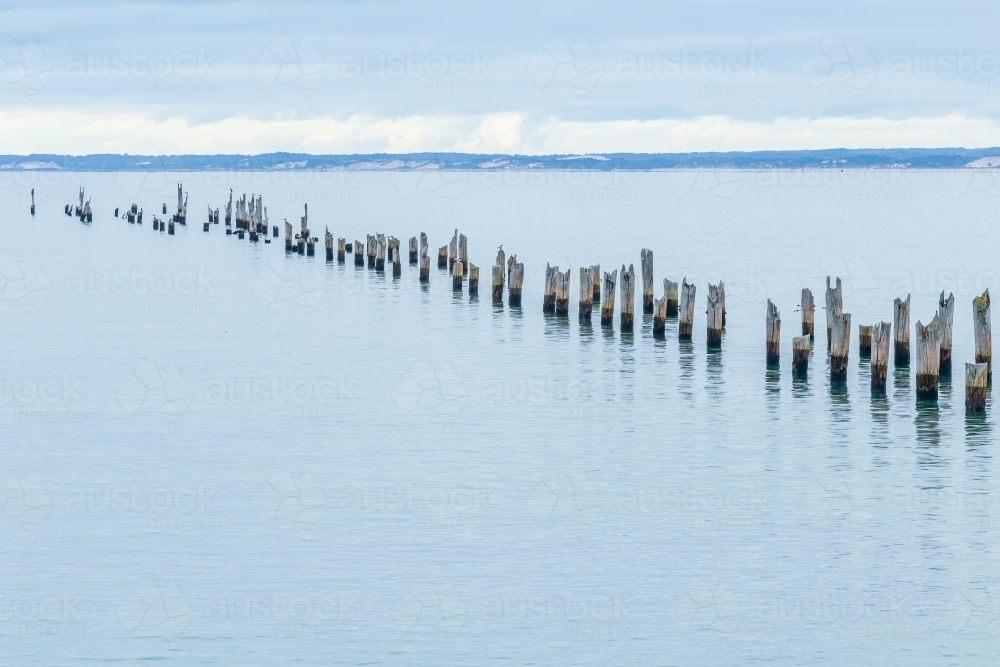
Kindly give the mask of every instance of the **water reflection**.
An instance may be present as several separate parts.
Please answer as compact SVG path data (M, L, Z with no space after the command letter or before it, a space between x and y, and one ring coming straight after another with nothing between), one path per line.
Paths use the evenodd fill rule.
M686 339L681 339L679 342L679 373L678 388L681 394L689 398L693 398L694 366L694 350L693 341Z
M938 402L942 410L951 410L953 403L953 385L950 375L943 375L939 377L939 393Z
M594 335L593 324L591 318L584 318L579 320L579 335L582 345L591 346L594 341Z
M922 451L927 458L922 461L918 459L918 464L922 466L927 465L940 465L940 459L936 447L941 442L940 417L940 408L936 400L917 400L916 405L916 413L915 417L916 437L918 444L918 452ZM934 450L924 449L929 446L934 446Z
M891 442L889 428L889 402L888 397L883 394L872 394L870 401L870 412L872 424L871 429L871 439L873 446L881 448L888 448Z
M848 387L846 383L830 385L829 402L830 406L831 428L831 432L836 438L845 442L849 440L849 430L851 419L851 410Z
M781 378L779 365L773 365L767 367L765 371L765 399L769 415L773 421L779 418L778 408L780 407L780 382Z
M706 372L705 387L706 395L711 399L713 404L717 404L721 402L723 391L723 377L722 354L721 349L711 349L706 352Z

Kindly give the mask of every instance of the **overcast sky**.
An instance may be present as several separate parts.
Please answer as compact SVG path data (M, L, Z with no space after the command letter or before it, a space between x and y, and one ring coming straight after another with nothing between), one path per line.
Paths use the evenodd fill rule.
M256 153L282 150L321 153L451 151L526 153L654 152L852 147L1000 146L1000 43L994 35L1000 22L1000 3L852 2L478 2L87 3L7 0L0 9L0 153Z

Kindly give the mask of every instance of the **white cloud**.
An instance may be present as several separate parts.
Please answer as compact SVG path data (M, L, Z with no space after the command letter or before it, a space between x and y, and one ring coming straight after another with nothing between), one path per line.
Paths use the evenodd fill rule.
M764 150L880 147L982 147L1000 145L1000 125L992 121L957 114L897 119L874 117L778 118L769 122L754 122L722 116L705 116L687 119L568 121L555 117L540 119L521 113L504 112L475 116L447 115L417 115L395 118L357 115L341 119L283 117L260 119L239 116L211 122L192 123L180 118L155 119L141 114L101 114L67 110L16 107L0 111L0 141L8 154L42 152L81 154L106 152L136 153L136 147L155 144L168 153L255 153L277 151L322 153L447 151L537 154L595 152L682 152L708 150Z

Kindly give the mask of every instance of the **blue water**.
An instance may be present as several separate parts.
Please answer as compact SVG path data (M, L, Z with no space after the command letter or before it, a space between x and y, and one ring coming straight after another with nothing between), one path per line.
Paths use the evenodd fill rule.
M982 417L965 417L961 376L943 384L937 405L916 405L912 373L891 368L887 398L870 397L867 369L852 350L847 390L830 390L819 308L808 381L792 381L790 339L799 332L798 291L811 286L821 307L825 275L840 276L854 325L892 319L892 299L912 293L912 322L932 318L941 289L955 293L954 367L973 360L971 299L997 282L998 212L994 172L698 172L644 173L0 174L0 323L0 502L0 655L3 663L55 665L156 660L179 664L907 664L993 664L1000 627L995 404ZM401 279L323 259L285 255L282 242L256 245L201 228L207 204L223 208L230 189L263 194L272 224L295 222L309 201L311 229L354 240L379 231L405 239L426 231L433 258L457 228L468 235L471 261L489 268L499 243L526 265L523 308L493 307L486 268L478 300L451 291L450 279L433 264L428 288L405 263ZM650 316L638 317L633 335L577 323L578 267L598 263L607 271L638 261L643 246L654 250L658 297L664 277L698 284L694 340L682 345L671 320L665 340L652 339ZM542 315L541 294L546 261L573 270L569 319ZM721 352L706 352L704 306L708 283L724 279L729 321ZM175 200L177 180L190 190L189 225L172 237L152 231L152 215ZM764 312L770 297L783 319L781 371L764 368ZM87 226L61 213L82 184L93 198L94 222ZM111 217L134 201L146 210L142 227ZM37 216L27 214L31 187L39 203Z

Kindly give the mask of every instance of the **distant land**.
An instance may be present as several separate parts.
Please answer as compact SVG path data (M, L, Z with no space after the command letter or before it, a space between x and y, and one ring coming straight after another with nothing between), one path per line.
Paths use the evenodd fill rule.
M669 153L617 153L537 156L493 154L439 153L318 155L299 153L272 153L257 155L198 155L142 156L122 154L99 154L80 156L44 154L0 156L0 170L27 170L93 172L147 171L259 171L282 170L414 171L429 170L486 171L519 170L552 170L643 171L697 169L767 170L772 169L947 169L1000 167L1000 148L965 149L961 148L841 149L782 151Z

